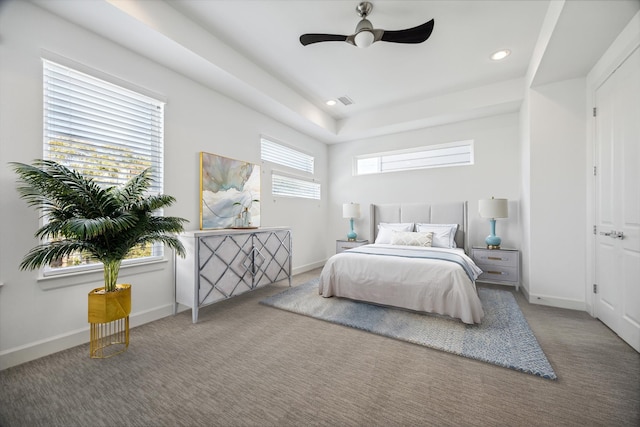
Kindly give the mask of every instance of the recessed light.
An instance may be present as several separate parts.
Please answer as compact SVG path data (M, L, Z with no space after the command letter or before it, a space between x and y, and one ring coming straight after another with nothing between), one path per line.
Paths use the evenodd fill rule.
M507 49L503 49L505 50L500 50L492 54L490 57L492 60L497 61L501 60L505 58L510 55L511 51Z
M326 100L326 105L331 106L332 106L336 105L336 101L334 100L328 100L327 102Z

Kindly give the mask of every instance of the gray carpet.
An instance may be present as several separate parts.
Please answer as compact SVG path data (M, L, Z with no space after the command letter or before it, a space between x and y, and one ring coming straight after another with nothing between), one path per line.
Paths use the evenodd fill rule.
M324 298L318 294L318 277L303 284L262 300L261 303L281 309L377 334L448 352L549 379L556 379L557 377L526 321L512 294L505 290L479 288L479 296L486 315L480 325L467 325L458 320L443 316L423 314L405 310L363 303L341 298Z
M520 294L513 293L526 319L559 377L555 382L470 359L291 313L259 304L260 300L289 288L285 281L201 309L198 324L192 324L190 310L132 329L129 349L123 354L104 360L89 359L88 343L0 372L0 427L203 426L318 427L470 426L640 426L640 355L587 313L529 304ZM318 276L319 269L294 277L294 287Z

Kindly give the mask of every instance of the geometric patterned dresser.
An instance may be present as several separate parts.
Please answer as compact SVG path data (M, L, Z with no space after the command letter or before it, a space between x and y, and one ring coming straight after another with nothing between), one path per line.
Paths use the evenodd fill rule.
M291 287L291 229L284 227L266 227L255 229L227 229L194 231L182 233L179 238L186 250L186 258L176 257L174 315L177 311L179 303L192 308L192 322L197 323L199 308L287 278Z

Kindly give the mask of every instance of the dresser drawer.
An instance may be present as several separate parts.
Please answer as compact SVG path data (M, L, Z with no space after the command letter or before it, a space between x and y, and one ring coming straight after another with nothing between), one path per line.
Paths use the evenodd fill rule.
M484 248L472 248L472 259L483 272L477 279L479 281L492 282L502 284L515 285L519 292L519 262L519 251L510 249L497 249L491 250Z
M518 251L511 251L483 250L473 249L473 258L477 265L483 264L492 266L517 267L519 254Z
M488 265L478 264L478 267L484 272L476 279L479 281L485 280L489 281L510 282L519 282L519 276L517 267L508 267L493 265Z

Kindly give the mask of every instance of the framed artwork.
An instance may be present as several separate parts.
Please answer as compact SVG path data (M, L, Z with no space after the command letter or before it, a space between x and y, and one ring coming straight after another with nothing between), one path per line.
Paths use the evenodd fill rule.
M233 228L257 228L260 224L260 166L255 164L204 152L200 152L200 229Z

